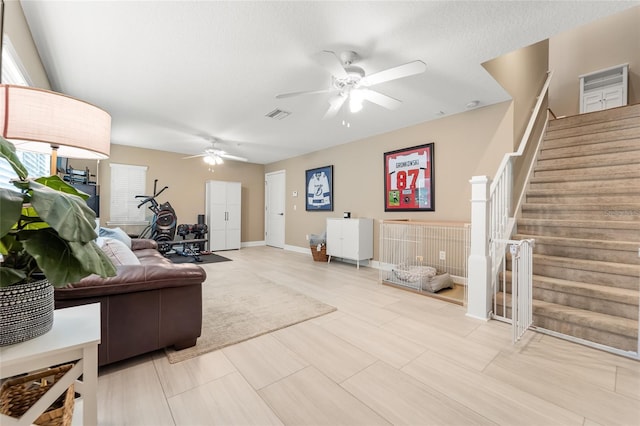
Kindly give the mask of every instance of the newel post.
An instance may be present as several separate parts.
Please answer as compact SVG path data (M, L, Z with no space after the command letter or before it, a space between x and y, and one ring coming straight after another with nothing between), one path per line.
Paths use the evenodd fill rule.
M468 262L468 295L467 316L479 319L488 320L492 304L491 282L490 278L491 270L489 251L489 216L490 207L489 203L490 179L486 176L474 176L470 181L472 187L471 210L471 235L470 254Z

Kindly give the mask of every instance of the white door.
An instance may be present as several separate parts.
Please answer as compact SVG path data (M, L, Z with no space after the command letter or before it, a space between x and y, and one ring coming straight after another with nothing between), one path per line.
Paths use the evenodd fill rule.
M285 213L286 173L284 170L267 174L265 176L265 239L266 245L284 249L285 239Z

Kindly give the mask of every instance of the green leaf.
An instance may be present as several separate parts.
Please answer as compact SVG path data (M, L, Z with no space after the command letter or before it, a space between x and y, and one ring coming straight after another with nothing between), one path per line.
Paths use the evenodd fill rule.
M16 154L14 145L10 142L0 136L0 158L4 158L8 161L12 168L16 173L21 180L26 180L28 173L25 167L18 158Z
M13 284L15 284L23 280L27 275L22 271L11 268L5 267L0 267L0 287L7 287Z
M34 231L24 231L22 243L26 250L35 260L40 269L54 287L60 287L70 283L76 282L90 274L90 272L86 271L82 264L73 254L68 242L63 239L51 228Z
M42 177L35 179L35 181L57 191L61 192L75 195L80 197L86 201L90 196L82 191L80 191L76 188L63 181L58 175L54 175L49 177Z
M75 195L68 193L59 192L32 180L31 185L32 196L31 203L37 212L40 218L56 230L61 237L68 241L86 243L95 239L97 235L95 232L95 213L91 210L83 199Z
M84 244L74 242L68 243L75 257L82 263L84 268L90 273L96 274L104 278L107 277L116 275L116 269L111 261L97 245L95 242L91 241L91 242Z
M61 287L76 282L89 275L94 273L103 277L113 276L117 273L115 267L98 246L92 241L85 244L74 242L67 242L51 228L35 231L25 231L21 232L22 243L26 250L35 260L40 269L54 287Z
M8 189L0 188L0 238L7 234L17 223L20 218L23 200L22 194Z
M0 254L6 256L11 252L15 253L22 252L23 248L22 244L16 240L16 236L13 234L7 234L0 238ZM7 259L5 256L5 263Z

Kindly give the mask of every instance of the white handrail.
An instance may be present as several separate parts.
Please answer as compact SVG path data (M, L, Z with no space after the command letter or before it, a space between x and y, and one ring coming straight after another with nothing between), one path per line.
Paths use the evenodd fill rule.
M518 148L516 152L505 154L496 174L496 178L492 183L490 189L490 194L493 194L496 184L497 186L498 177L504 173L508 163L509 163L512 158L520 156L524 153L529 139L542 105L545 95L548 90L553 73L553 71L549 71L545 82L537 99L537 101L533 111Z

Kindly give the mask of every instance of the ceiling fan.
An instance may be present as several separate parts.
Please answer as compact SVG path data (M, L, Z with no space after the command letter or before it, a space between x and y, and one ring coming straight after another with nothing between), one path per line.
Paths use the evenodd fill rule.
M232 155L221 149L219 147L221 141L216 138L210 138L211 146L210 148L206 148L203 153L186 157L183 157L183 159L187 159L199 157L203 157L204 162L210 165L216 165L223 164L225 159L236 161L246 162L249 160L243 157Z
M366 100L392 110L397 108L401 105L401 101L371 89L369 87L386 82L422 73L426 70L426 64L419 60L414 61L371 74L367 76L363 69L352 64L359 58L357 53L352 51L344 51L338 56L334 51L322 51L317 56L318 62L326 68L332 75L332 82L331 87L325 89L278 94L276 98L281 99L303 95L338 92L329 99L329 108L322 119L327 119L335 116L348 99L351 112L357 112L362 109L362 102Z

